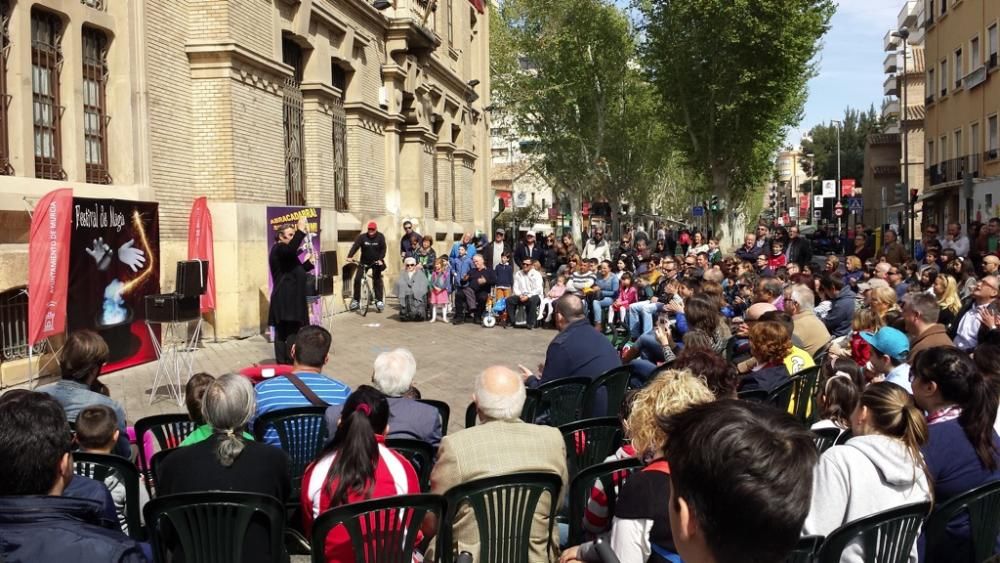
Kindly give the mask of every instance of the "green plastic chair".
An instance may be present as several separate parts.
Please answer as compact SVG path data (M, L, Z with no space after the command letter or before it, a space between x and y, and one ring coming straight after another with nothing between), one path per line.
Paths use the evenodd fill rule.
M995 481L978 487L948 500L936 508L928 518L924 531L927 542L927 554L947 554L949 560L958 563L981 563L994 554L997 537L1000 532L1000 481ZM948 531L948 524L963 514L968 514L970 535L966 550L959 554L953 552L954 538Z
M243 561L244 543L252 520L266 522L272 562L279 563L284 557L283 533L285 518L285 510L280 501L270 496L255 493L220 491L205 491L162 496L149 501L143 511L148 529L155 561L171 561L178 552L183 553L185 563L239 563Z
M139 419L134 426L138 453L136 457L137 465L150 497L155 496L155 479L152 473L151 457L147 458L144 446L144 437L147 432L151 432L160 451L178 447L182 441L196 429L196 425L186 413L173 413L150 416Z
M326 407L309 406L271 411L258 418L254 425L254 434L257 441L262 442L269 427L273 427L277 434L280 446L289 456L291 461L290 470L292 478L292 492L289 498L289 504L299 505L299 498L302 477L309 464L318 457L328 437L328 429L324 416Z
M615 417L597 417L566 424L559 427L565 442L570 480L578 473L588 468L601 463L609 456L613 454L621 444L623 439L623 433L619 419Z
M141 515L139 503L139 487L140 475L139 471L131 461L115 455L75 452L73 456L74 466L74 474L90 478L103 484L110 477L115 479L125 487L125 497L124 514L125 520L122 532L128 534L131 538L141 541L145 539L145 533L141 521Z
M540 420L549 426L560 426L579 420L584 404L584 394L592 380L587 377L582 376L557 379L537 387L540 397L536 412L534 413L536 421Z
M820 454L837 444L837 440L842 435L842 430L835 428L823 428L821 429L812 430L813 440Z
M643 467L641 460L634 458L601 463L580 471L570 482L569 513L569 525L568 545L578 545L585 540L583 523L586 506L594 486L600 480L607 502L607 506L610 525L610 516L614 514L614 509L618 493L631 474Z
M439 562L452 563L457 556L452 527L459 509L464 506L469 506L476 520L479 536L480 553L472 555L477 563L529 563L531 532L539 502L544 494L549 496L548 525L545 539L548 544L551 539L562 482L559 475L543 472L527 472L510 474L474 480L454 487L445 493L447 509L439 531Z
M861 543L864 563L907 563L920 527L931 506L930 501L905 505L880 512L848 523L830 533L821 546L816 559L817 563L840 563L842 555L850 543L857 541Z
M824 362L828 359L829 355L829 351L833 341L831 339L819 349L813 356L814 361L817 366L822 366Z
M432 514L439 518L445 511L444 496L428 494L418 494L387 497L345 505L324 512L315 520L311 540L312 562L317 563L326 563L325 548L329 532L342 525L348 534L354 555L354 561L358 563L412 563L416 538L426 515Z
M526 394L525 401L520 419L525 422L532 423L534 422L538 405L542 394L536 389L526 389ZM478 415L475 402L470 402L465 413L465 428L469 428L475 426L478 422Z
M434 448L428 443L421 440L402 438L388 438L384 441L386 446L405 457L413 466L417 473L422 492L430 491L430 477L434 462Z
M771 404L783 412L788 412L794 395L799 385L799 376L792 376L769 392L764 402Z
M448 403L439 400L425 399L419 399L416 401L433 407L438 410L440 422L441 422L442 436L447 435L448 431L448 427L450 420L450 407Z
M583 414L588 417L612 415L617 414L620 406L624 399L632 374L631 366L626 365L614 368L593 380L585 389L583 402L584 406ZM606 405L605 412L597 413L595 403L600 389L606 389Z
M824 536L814 535L801 537L796 546L785 560L785 563L813 563L817 551L824 540Z

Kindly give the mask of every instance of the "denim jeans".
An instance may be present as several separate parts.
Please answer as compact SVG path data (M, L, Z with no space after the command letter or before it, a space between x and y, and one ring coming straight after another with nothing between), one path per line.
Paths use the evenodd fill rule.
M596 299L592 302L593 310L593 318L595 323L602 323L603 316L605 308L610 308L613 302L612 297L607 297L598 300Z
M665 306L660 302L640 301L629 306L628 315L628 325L633 340L638 339L640 335L652 330L654 323L653 318L654 314L658 314Z

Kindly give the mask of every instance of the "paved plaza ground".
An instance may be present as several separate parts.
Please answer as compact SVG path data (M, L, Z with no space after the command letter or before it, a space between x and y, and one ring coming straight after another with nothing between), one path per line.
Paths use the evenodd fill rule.
M520 363L534 370L543 359L547 345L556 334L554 330L529 330L497 327L489 329L470 322L456 327L439 321L434 323L401 323L391 308L382 313L371 312L365 317L352 313L337 314L332 321L333 347L325 373L354 387L370 382L374 358L380 353L396 347L407 347L415 356L418 366L415 384L425 398L447 401L452 409L450 432L462 428L464 412L470 400L475 376L488 365L501 364L515 368ZM129 423L148 415L185 411L162 388L150 405L149 398L157 363L148 363L101 377L111 390L111 396L125 406ZM214 342L208 335L201 348L194 353L194 372L203 371L218 375L235 371L253 364L273 361L273 347L262 335L246 339Z

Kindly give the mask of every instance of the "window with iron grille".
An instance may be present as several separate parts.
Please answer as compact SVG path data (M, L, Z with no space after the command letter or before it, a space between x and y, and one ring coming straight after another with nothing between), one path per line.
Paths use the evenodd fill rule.
M57 179L65 179L65 173L62 168L60 127L61 123L60 86L59 82L62 59L60 46L62 27L58 17L50 13L39 10L33 10L31 16L33 121L35 174L36 178Z
M303 125L303 99L300 86L302 78L302 52L300 47L288 38L284 38L282 44L283 62L293 67L294 71L293 77L286 79L283 89L283 117L286 181L286 205L305 205L304 174L304 155L302 139Z
M84 146L86 173L86 181L90 183L103 184L111 184L108 166L107 126L109 119L107 114L106 93L108 71L107 60L107 38L105 34L95 29L84 28L82 33L83 55L83 90Z
M332 85L340 91L340 96L334 99L333 108L333 150L335 210L340 211L349 211L347 167L347 136L346 113L344 107L348 79L346 71L335 63L332 66Z
M13 169L11 165L9 156L10 152L8 130L8 114L9 96L7 92L6 74L7 68L7 60L10 49L9 22L9 2L5 0L0 0L0 175L13 175Z

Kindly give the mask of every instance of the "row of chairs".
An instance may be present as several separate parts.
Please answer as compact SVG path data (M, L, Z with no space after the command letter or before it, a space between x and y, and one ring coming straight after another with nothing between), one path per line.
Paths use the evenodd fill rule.
M1000 480L983 485L951 499L931 510L931 502L912 503L891 509L845 524L827 536L807 536L802 538L786 563L839 563L843 552L851 543L858 542L864 551L865 561L883 563L906 563L923 524L927 553L939 553L949 539L948 524L955 518L965 512L969 517L971 547L964 553L949 553L950 563L982 563L993 555L1000 529Z
M420 529L427 516L433 516L439 524L436 545L437 560L444 563L461 560L453 547L452 525L460 507L469 506L478 522L480 553L474 559L484 563L528 563L534 515L540 501L546 496L549 500L549 536L552 531L561 485L559 475L536 472L506 475L473 481L455 487L444 495L423 494L388 497L342 506L325 512L316 519L310 541L312 562L325 562L325 545L330 532L341 525L346 531L357 562L411 563L415 549L429 544L428 537L421 540ZM250 520L263 518L267 523L270 549L275 561L281 560L286 508L274 497L251 493L212 491L163 496L150 501L144 510L156 562L169 561L179 550L188 562L236 563L243 559L243 548Z

